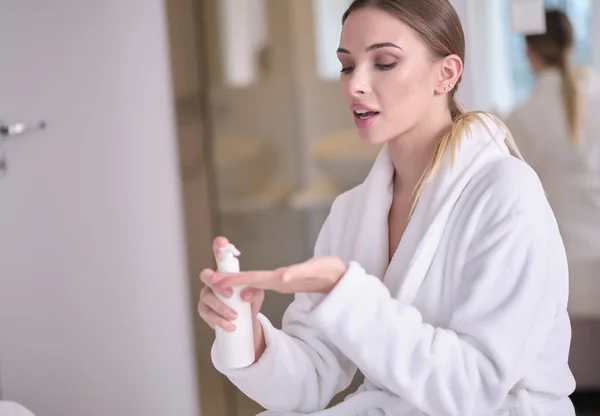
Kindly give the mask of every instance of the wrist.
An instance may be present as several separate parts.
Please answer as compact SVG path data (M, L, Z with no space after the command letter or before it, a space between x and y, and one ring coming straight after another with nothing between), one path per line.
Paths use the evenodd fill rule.
M332 290L347 271L348 267L347 263L342 260L341 258L337 257L336 258L335 265L334 269L332 285L326 293L328 293Z
M337 280L340 280L342 276L346 273L348 268L348 264L344 261L342 259L338 258L338 268L337 272L338 272L337 276Z

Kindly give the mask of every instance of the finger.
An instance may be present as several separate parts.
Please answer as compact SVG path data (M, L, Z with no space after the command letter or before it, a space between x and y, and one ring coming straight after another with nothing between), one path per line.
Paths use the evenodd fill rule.
M206 290L201 293L201 302L203 303L222 317L231 320L235 320L237 317L237 313L233 309L229 307L220 300L218 298L211 290Z
M210 326L214 329L214 323L213 321L209 319L205 319L208 315L208 311L211 309L201 300L199 300L197 307L197 311L200 317Z
M210 269L205 269L201 272L199 277L202 283L209 287L212 287L212 278L214 274L214 271Z
M279 283L271 273L263 275L247 275L245 274L241 276L229 276L219 279L217 283L213 283L213 285L217 290L222 291L227 289L231 289L236 286L249 286L254 288L270 290Z
M226 298L230 298L233 294L232 288L222 286L216 287L213 282L212 279L215 272L209 269L204 269L200 275L200 280L209 288L218 293Z
M240 285L247 285L262 289L264 285L268 285L272 282L281 280L282 272L275 270L277 271L250 271L235 273L228 273L216 272L211 278L212 284L215 285L217 284L222 287L230 287Z
M199 312L202 319L214 329L217 325L224 329L225 331L229 332L233 332L236 328L234 324L230 321L220 316L214 311L204 305L204 307Z
M215 273L207 268L206 270L202 272L200 277L201 281L205 284L204 290L203 288L201 294L205 290L210 290L217 293L225 298L229 299L233 295L233 291L231 287L216 286L211 282L211 276Z
M211 320L207 320L207 313L209 310L208 306L203 303L200 301L198 304L197 309L198 313L202 320L206 323L213 329L214 329L215 325Z
M251 302L255 300L260 298L264 293L262 289L255 288L251 287L248 287L241 292L241 299L247 302Z
M229 244L229 240L225 237L219 236L220 237L216 237L213 241L213 253L217 261L220 261L221 257L221 255L219 249L225 247Z

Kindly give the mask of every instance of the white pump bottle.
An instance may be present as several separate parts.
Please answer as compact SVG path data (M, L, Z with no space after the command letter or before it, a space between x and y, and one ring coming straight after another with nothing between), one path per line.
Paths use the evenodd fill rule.
M233 286L233 295L228 299L217 294L217 297L228 306L237 312L237 318L232 322L237 328L232 332L228 332L219 326L216 326L216 345L219 359L223 365L231 369L247 367L254 363L255 359L253 326L253 322L251 308L251 304L242 300L241 295L241 291L247 286ZM240 272L239 260L235 257L241 254L232 244L219 249L220 253L220 259L217 264L219 272L236 273Z

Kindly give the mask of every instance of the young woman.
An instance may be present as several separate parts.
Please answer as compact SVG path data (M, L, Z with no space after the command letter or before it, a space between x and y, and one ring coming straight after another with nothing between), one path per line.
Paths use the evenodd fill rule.
M570 292L572 301L569 305L571 317L600 317L600 305L597 298L600 293L600 160L600 118L594 116L600 109L600 82L589 68L574 68L571 62L571 56L574 43L574 33L568 18L562 11L547 11L546 16L546 34L526 37L527 55L530 65L536 77L535 88L527 101L514 111L507 122L526 159L539 176L546 190L550 204L556 216L565 245L570 269Z
M521 160L505 127L491 115L465 113L454 97L463 69L465 45L460 20L448 0L354 0L345 15L338 56L342 64L341 85L362 141L385 144L365 182L337 198L316 242L315 257L303 263L271 271L258 271L229 275L204 270L200 276L204 283L198 311L206 323L234 331L232 312L216 299L214 291L229 295L232 285L248 284L252 287L245 294L257 314L255 326L256 362L248 368L230 371L222 366L213 348L213 364L240 389L267 409L267 415L373 416L484 416L575 415L568 396L575 388L567 362L570 340L570 324L567 312L568 282L566 256L556 223L537 175ZM282 330L277 329L259 312L264 289L297 294L285 314ZM365 383L342 403L324 411L333 396L348 386L358 368L365 376ZM219 237L214 244L219 247L227 241Z

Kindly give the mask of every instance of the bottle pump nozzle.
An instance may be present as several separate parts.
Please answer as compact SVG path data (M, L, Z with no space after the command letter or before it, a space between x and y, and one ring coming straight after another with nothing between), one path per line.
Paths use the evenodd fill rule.
M239 261L237 258L241 253L234 245L230 244L222 248L219 248L220 255L220 259L218 261L218 269L220 272L235 273L239 272L240 264L239 266Z
M239 256L241 254L239 250L232 244L229 244L226 246L218 249L221 255L221 257L220 261L227 261L231 260L235 257Z

